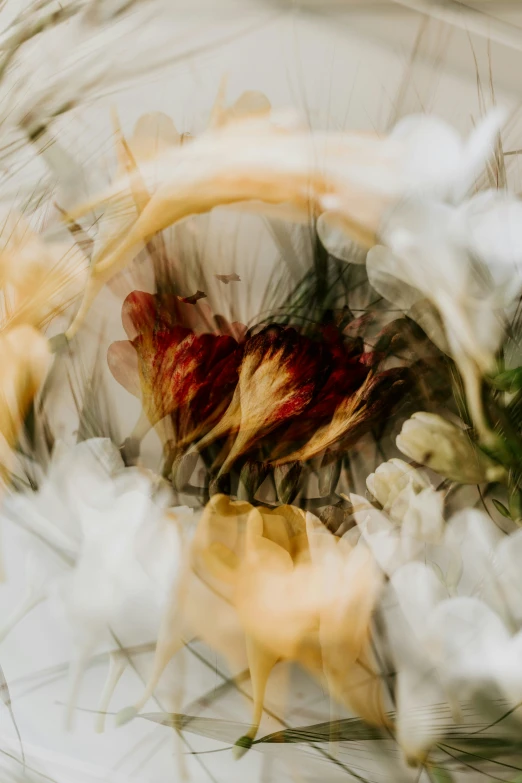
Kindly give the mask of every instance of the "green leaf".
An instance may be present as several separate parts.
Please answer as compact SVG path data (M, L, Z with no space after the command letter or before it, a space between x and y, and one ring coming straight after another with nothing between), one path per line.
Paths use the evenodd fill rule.
M513 492L509 499L509 505L510 517L515 520L519 520L522 516L522 496L520 492Z
M332 741L345 742L351 742L389 739L389 735L377 728L370 726L360 719L354 718L327 722L306 726L282 730L268 735L257 740L255 744L264 743L328 743Z
M499 513L503 516L507 518L511 519L511 515L509 510L508 509L504 504L499 501L495 499L492 500L494 506Z
M453 783L454 779L448 770L442 767L429 767L429 775L433 783Z
M496 389L503 391L513 393L522 389L522 366L514 369L504 371L489 380Z
M229 744L234 745L239 737L246 734L250 726L244 723L227 721L219 719L199 717L181 714L162 712L164 713L151 713L139 714L139 718L175 729L178 731L184 731L211 739Z

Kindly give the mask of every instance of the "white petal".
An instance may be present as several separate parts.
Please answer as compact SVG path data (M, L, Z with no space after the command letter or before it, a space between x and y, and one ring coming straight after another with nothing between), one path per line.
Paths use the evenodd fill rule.
M325 212L319 216L316 225L317 233L321 242L330 255L337 259L350 263L364 264L366 255L359 245L346 233L340 225L335 213Z
M465 143L461 160L455 176L451 196L454 203L458 203L470 189L478 175L482 172L489 158L493 155L496 138L507 117L507 110L502 107L495 107L478 123Z
M495 560L497 549L504 536L497 527L487 515L475 509L467 509L458 513L449 521L446 531L445 537L447 548L459 554L462 562L462 573L458 592L472 596L479 597L494 610L502 615L505 613L505 604L495 568Z
M510 644L510 636L506 627L499 617L483 602L475 598L462 597L449 599L439 604L429 617L426 636L426 652L437 667L440 676L446 683L448 688L454 691L460 699L469 699L479 690L492 684L498 684L498 676L502 669L502 663Z
M367 256L367 272L370 283L375 290L388 301L402 310L409 310L415 303L424 298L420 291L408 283L411 277L408 263L404 261L387 248L379 244L371 249Z
M461 208L460 212L463 223L463 233L466 238L471 251L488 265L499 283L505 282L506 273L512 274L516 270L518 285L521 284L520 272L522 263L522 201L507 193L495 191L486 191L472 198ZM496 266L509 267L505 270L495 268Z
M504 538L499 544L496 551L495 566L499 583L503 591L504 596L513 618L520 627L522 623L522 570L520 566L522 562L522 530Z
M391 584L395 591L403 613L413 632L417 633L419 637L423 636L427 620L430 614L441 601L448 597L444 588L435 575L432 569L420 562L413 562L405 565L396 572L391 578Z
M395 525L382 513L376 509L362 497L351 494L350 499L354 508L354 517L362 537L374 556L377 562L384 572L388 574L393 573L402 563L400 532L399 528Z
M403 163L408 190L416 194L428 193L442 199L447 198L451 193L456 170L460 168L464 147L461 137L452 127L437 117L426 115L411 115L401 120L395 127L390 135L393 140L397 140L404 144L405 149Z

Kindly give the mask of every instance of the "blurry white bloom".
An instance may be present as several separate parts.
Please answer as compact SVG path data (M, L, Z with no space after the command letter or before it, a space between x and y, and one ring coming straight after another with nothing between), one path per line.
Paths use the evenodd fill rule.
M455 723L462 721L461 704L484 692L493 697L500 695L514 705L522 701L522 685L520 611L517 618L510 611L508 595L516 602L522 583L517 571L517 557L520 546L519 533L505 538L486 515L471 509L459 513L448 522L443 545L425 563L417 562L406 564L392 575L386 610L387 625L397 670L397 732L399 741L408 759L422 761L447 729L439 719L440 703L448 703Z
M465 430L436 414L425 412L416 412L411 418L404 422L401 432L396 440L398 449L411 459L428 467L448 479L464 484L479 484L488 481L501 481L505 474L504 469L495 463L476 447Z
M370 250L366 260L369 279L376 291L419 323L436 345L455 359L463 377L469 405L476 427L484 441L490 436L480 400L480 377L494 367L494 357L504 333L505 311L512 306L522 287L518 266L522 260L522 202L510 194L491 191L466 199L467 194L493 152L495 139L505 117L504 110L494 109L480 122L466 142L448 125L435 117L413 116L400 121L390 135L390 140L404 143L403 178L410 185L382 216L377 233L381 242ZM353 260L352 237L336 213L321 217L319 232L325 247L342 259ZM348 237L344 248L342 234Z
M380 566L386 574L391 574L405 563L413 559L424 558L428 547L439 542L443 532L443 494L435 491L423 474L412 468L401 460L395 459L381 465L367 480L368 489L383 506L382 512L362 497L355 495L349 496L354 508L354 514L359 530Z
M38 492L11 495L2 512L34 535L28 561L28 594L22 606L26 611L44 598L52 598L70 628L75 651L70 670L70 686L67 717L70 724L83 672L90 658L113 624L122 625L144 641L144 626L157 633L164 604L174 583L180 561L180 543L175 514L166 515L167 495L157 495L151 476L134 468L125 468L117 448L107 439L91 439L70 449L57 445L48 473ZM12 627L14 621L8 621L4 634ZM19 620L21 612L16 610L13 620Z
M434 116L426 115L411 115L401 119L390 133L390 138L401 142L404 146L403 166L409 183L409 191L411 195L417 197L428 195L440 201L451 203L458 203L464 198L483 169L486 162L492 153L496 137L506 117L506 111L502 108L494 108L477 125L467 139L463 139L457 131L444 121Z
M370 282L379 293L415 318L441 349L451 354L459 364L467 360L473 362L482 373L491 369L493 358L503 333L503 310L511 305L520 290L522 283L517 265L522 259L522 202L508 195L490 191L474 197L457 207L426 197L404 200L389 211L379 230L382 244L368 252L367 265ZM437 327L423 320L423 299L432 304L439 314L442 323Z
M480 122L467 139L463 139L457 131L444 121L434 116L424 115L410 115L399 121L388 136L391 141L400 143L402 150L400 163L403 186L402 195L408 203L427 198L437 202L458 203L464 198L492 153L495 138L505 118L504 109L494 109ZM324 245L335 257L354 262L353 242L338 211L327 211L318 219L318 233ZM390 219L387 214L383 226ZM399 215L404 206L399 204Z

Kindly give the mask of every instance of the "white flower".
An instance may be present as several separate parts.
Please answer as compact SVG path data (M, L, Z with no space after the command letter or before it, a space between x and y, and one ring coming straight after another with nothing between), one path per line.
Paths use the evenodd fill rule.
M397 502L405 488L409 485L417 492L421 492L424 488L430 487L430 483L423 474L401 459L394 458L379 465L374 473L368 476L366 482L368 489L384 509L394 516L396 521L400 521L402 514L397 512Z
M380 229L381 244L369 251L367 258L368 276L374 288L383 296L417 320L439 347L453 356L457 362L472 361L482 373L491 369L493 358L503 333L503 311L511 305L520 290L522 282L516 265L522 261L522 203L513 197L488 190L455 207L427 197L403 200L389 211ZM431 302L441 318L439 324L425 312Z
M70 724L84 669L111 626L122 626L138 637L137 641L150 641L150 632L157 633L164 605L175 582L180 560L180 541L175 516L166 512L168 497L157 493L150 475L133 468L125 468L117 448L107 439L92 439L69 449L59 445L55 450L48 474L37 492L10 496L3 510L4 515L26 528L34 537L28 561L28 595L21 606L24 612L45 598L51 598L69 627L75 651L71 665L67 719ZM20 619L21 609L15 613L14 620ZM6 631L14 624L9 621Z
M391 574L401 566L413 559L425 558L427 549L441 540L444 525L443 514L443 494L435 490L423 474L400 460L395 459L380 466L367 480L368 488L384 508L380 511L362 497L352 494L350 498L354 508L354 514L359 530L380 566L386 574Z
M409 760L423 761L433 745L440 740L446 730L440 718L440 705L446 702L455 723L464 721L462 705L482 693L500 695L515 706L522 698L520 610L517 617L511 613L507 595L517 600L522 584L517 568L517 559L520 542L520 534L504 537L487 516L477 511L469 509L458 514L448 523L444 543L437 555L438 562L411 562L397 570L391 577L391 586L385 605L388 630L397 671L397 736Z
M463 376L468 402L477 428L484 441L489 435L480 400L480 376L494 368L494 357L504 333L505 311L512 307L522 287L518 266L522 260L522 202L510 194L491 191L465 198L493 151L495 138L505 117L502 109L495 109L480 122L467 141L463 141L451 127L434 117L414 116L403 119L390 134L390 140L404 144L402 163L403 193L381 217L378 233L380 244L370 249L366 260L369 279L376 291L419 323L436 345L455 359ZM335 255L346 260L354 259L352 237L342 247L346 226L338 212L321 216L318 232L324 244Z

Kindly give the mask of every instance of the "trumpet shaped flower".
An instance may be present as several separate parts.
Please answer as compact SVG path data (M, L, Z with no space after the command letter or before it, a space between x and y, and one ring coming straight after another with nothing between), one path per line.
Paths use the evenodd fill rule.
M522 639L518 601L520 586L518 563L520 533L503 536L489 518L477 511L468 510L459 513L449 521L439 552L432 550L425 562L416 561L404 565L392 575L389 594L385 600L387 621L397 673L397 735L407 757L416 763L424 761L445 730L437 715L437 705L446 702L456 725L464 721L463 705L481 695L499 694L515 707L522 699L522 677L519 664Z
M479 484L488 481L502 480L505 475L504 469L475 447L468 434L456 425L438 415L425 412L417 412L403 424L401 432L397 438L397 445L401 452L411 459L428 467L453 481L466 484Z
M190 559L159 636L154 670L139 704L121 714L122 721L134 716L152 694L168 661L181 646L186 633L196 634L227 656L230 662L237 665L246 657L252 678L254 709L251 730L237 742L240 750L250 747L259 726L267 681L274 665L280 660L297 661L326 683L333 696L362 715L368 721L379 725L386 722L381 684L375 671L369 644L370 621L381 583L378 571L368 549L362 544L352 547L347 540L337 540L317 521L291 505L268 509L215 494L205 509L190 547Z
M37 603L49 597L70 630L74 653L70 668L70 678L66 723L70 726L85 666L113 625L129 626L139 633L143 627L158 624L162 606L177 575L180 555L180 538L175 515L167 512L167 496L154 498L154 485L149 475L124 466L118 451L107 439L95 439L78 444L72 450L60 445L55 449L48 473L38 491L9 495L2 513L29 533L28 586L27 596L5 625L2 637Z
M245 343L237 387L228 409L210 433L197 445L199 450L215 439L233 432L237 433L234 443L221 468L221 472L226 472L237 458L249 448L255 441L303 412L310 403L318 382L318 371L320 364L320 351L314 342L291 327L271 325L248 339Z
M380 465L367 479L368 489L382 507L381 511L364 498L354 494L350 495L356 521L360 532L383 571L390 575L407 562L425 557L430 548L442 541L444 526L443 508L444 504L443 493L436 491L424 474L399 459L394 459Z
M153 295L136 291L127 297L123 305L123 322L130 340L115 342L109 347L108 364L115 378L129 391L140 398L149 424L153 425L168 415L173 421L177 447L181 449L210 430L215 422L225 411L236 387L242 354L241 347L230 333L217 333L218 327L207 304L190 304L183 302L175 295ZM240 325L228 325L228 331L240 335ZM223 318L218 324L224 329Z

